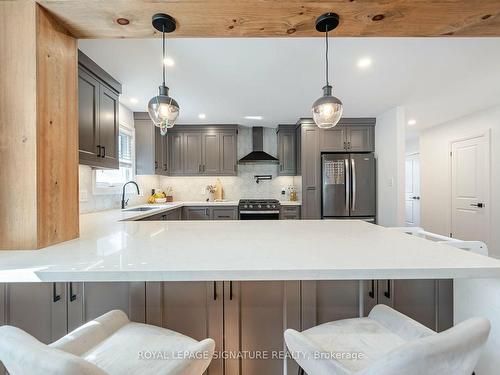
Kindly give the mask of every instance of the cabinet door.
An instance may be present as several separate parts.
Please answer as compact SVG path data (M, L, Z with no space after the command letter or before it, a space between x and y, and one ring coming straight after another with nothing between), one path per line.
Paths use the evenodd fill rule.
M347 127L347 138L346 136L348 150L354 152L374 152L374 126L361 126L353 125Z
M162 170L161 174L164 175L169 175L169 169L168 156L169 158L168 151L168 133L167 135L161 136L162 142L161 141L162 151L162 159L161 157L162 162L161 167L162 165Z
M349 281L302 281L302 316L301 329L304 330L320 324L337 320L351 318L355 318L360 316L359 296L360 290L360 286L359 281Z
M182 133L175 133L173 132L168 135L168 159L169 165L170 175L182 175L184 171L183 166L183 147L182 145L183 141L183 137Z
M278 130L278 148L279 170L279 175L288 176L292 176L296 174L296 155L295 134L294 130Z
M155 154L155 147L156 128L151 120L147 119L136 119L134 120L135 128L135 143L136 165L136 171L137 175L151 175L156 173L155 163L156 159Z
M300 329L300 281L279 281L265 282L257 281L255 282L224 282L224 307L225 313L224 326L226 350L230 352L246 351L251 352L256 351L268 356L268 359L229 359L225 361L225 373L233 375L254 375L297 374L297 368L295 362L273 357L273 353L279 353L286 348L283 335L284 330L288 328Z
M237 208L229 207L215 207L213 208L212 209L212 219L215 220L237 220L238 218L238 210Z
M67 330L67 315L66 308L67 304L65 283L13 283L7 285L6 292L6 324L12 325L22 329L42 342L48 344L60 338L66 334Z
M166 216L166 220L169 221L174 221L181 220L181 210L180 208L169 211L167 211Z
M100 316L112 310L118 309L126 313L130 320L138 322L145 322L145 282L87 282L85 283L68 283L68 331L75 329L83 324Z
M154 129L154 156L155 154L154 166L155 174L157 175L161 175L163 170L163 142L164 140L162 134L161 136L160 128L155 126Z
M219 174L220 170L220 160L219 156L220 146L220 138L219 133L211 131L202 134L202 166L201 173L205 175L215 175Z
M94 78L81 69L78 70L78 87L79 95L78 99L79 131L79 153L80 163L93 165L98 158L99 150L98 146L99 134L99 82Z
M231 132L222 132L220 135L220 151L219 155L220 159L220 175L237 175L237 134L235 130Z
M188 207L184 208L184 220L210 220L211 217L210 212L210 208L208 207Z
M155 324L178 332L198 340L202 340L209 337L216 341L215 352L223 352L223 297L222 282L165 282L163 283L148 283L147 304L146 312L148 324ZM223 375L223 360L213 358L206 375Z
M193 175L198 175L202 173L202 149L201 132L185 132L184 135L184 145L183 149L184 167L184 174Z
M113 91L102 85L100 85L99 106L99 144L102 148L101 155L103 160L101 166L119 169L118 154L118 145L119 123L118 115L119 109L118 95Z
M300 207L296 206L281 206L280 215L280 220L299 220L300 218Z
M302 219L320 219L321 217L320 172L319 129L315 126L303 126L301 135L302 139L302 190L303 194L302 211Z
M319 130L321 134L320 141L320 146L321 152L342 152L347 149L346 126L338 125L332 128Z

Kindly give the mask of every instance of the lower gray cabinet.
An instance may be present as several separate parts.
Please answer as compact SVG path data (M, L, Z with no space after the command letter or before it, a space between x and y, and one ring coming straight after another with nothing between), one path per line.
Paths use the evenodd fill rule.
M368 315L373 306L380 303L385 304L408 316L435 331L443 331L453 326L453 284L452 280L440 280L420 279L418 280L369 280L364 282L364 315Z
M138 220L139 221L174 221L181 220L182 210L181 208L176 208L178 209L175 209L160 213L149 216L143 218Z
M301 219L301 210L300 206L286 206L282 205L280 211L280 220L297 220Z
M224 340L223 323L224 316L223 305L224 301L223 290L223 282L147 282L146 287L146 323L170 329L198 340L202 340L209 337L215 340L215 352L222 352ZM213 359L206 373L208 375L223 375L223 361L220 357Z
M231 206L222 207L218 206L214 207L205 206L193 207L184 207L182 216L183 220L238 220L238 208Z
M211 218L210 208L208 207L184 207L183 210L183 220L210 220Z
M212 210L212 220L237 220L238 218L238 208L236 207L213 207Z
M144 283L127 283L110 282L108 283L17 283L7 284L4 289L4 324L12 325L24 330L42 342L48 344L60 338L70 331L87 322L113 309L120 309L127 313L132 321L144 322L144 310L145 292Z
M355 318L360 316L360 282L356 280L332 280L334 281L326 280L322 281L302 281L301 290L302 299L301 304L302 315L301 324L301 329L304 330L320 324L341 319Z

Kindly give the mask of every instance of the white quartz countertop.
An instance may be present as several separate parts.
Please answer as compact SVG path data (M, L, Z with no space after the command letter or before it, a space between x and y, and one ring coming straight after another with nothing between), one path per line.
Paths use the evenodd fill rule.
M500 260L470 253L357 220L210 221L120 221L135 218L143 212L110 211L81 215L81 238L38 250L26 251L0 251L0 282L55 281L94 281L245 280L290 280L424 278L500 278ZM158 210L173 209L185 203L158 206Z

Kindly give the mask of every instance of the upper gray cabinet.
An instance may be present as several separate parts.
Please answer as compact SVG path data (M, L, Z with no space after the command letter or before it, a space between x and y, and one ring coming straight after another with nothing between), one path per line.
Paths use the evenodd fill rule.
M277 130L278 144L278 155L279 163L278 174L281 176L293 176L297 174L297 151L296 142L295 125L279 125Z
M87 56L79 50L78 73L79 109L79 158L80 164L89 165L96 168L117 169L119 165L118 157L119 111L119 104L118 99L121 92L121 84L114 79Z
M237 160L237 126L233 125L205 126L196 126L178 125L168 132L169 144L169 175L181 175L190 176L205 175L209 176L228 175L237 175L237 170L236 166Z
M169 166L168 159L168 141L167 136L162 136L158 127L154 126L147 113L139 113L134 113L135 132L136 166L136 173L139 175L167 175Z
M374 132L375 118L345 118L340 120L338 125L329 129L321 129L320 148L322 152L374 152Z

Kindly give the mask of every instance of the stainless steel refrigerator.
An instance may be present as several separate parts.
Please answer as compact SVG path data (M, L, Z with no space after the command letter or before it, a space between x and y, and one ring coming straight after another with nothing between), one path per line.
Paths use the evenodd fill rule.
M355 218L375 222L376 210L376 180L375 159L373 153L345 154L332 154L322 154L322 217L325 219L336 219Z

